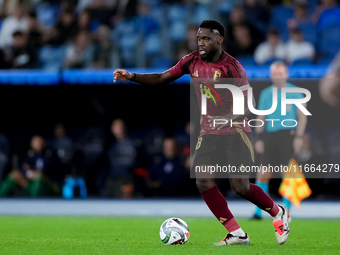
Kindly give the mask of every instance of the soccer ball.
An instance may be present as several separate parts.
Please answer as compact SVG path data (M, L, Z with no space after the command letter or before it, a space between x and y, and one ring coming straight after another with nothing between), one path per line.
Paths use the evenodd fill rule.
M181 244L181 245L187 242L190 234L188 225L182 219L173 217L168 219L163 222L160 228L159 235L160 233L160 238L165 245L174 245Z

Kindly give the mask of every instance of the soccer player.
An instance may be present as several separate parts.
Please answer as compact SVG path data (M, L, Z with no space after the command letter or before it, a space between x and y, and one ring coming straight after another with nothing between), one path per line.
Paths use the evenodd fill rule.
M192 78L208 78L213 80L218 73L220 78L230 78L236 81L236 85L242 89L247 103L247 87L249 86L244 69L237 60L221 49L224 38L225 30L222 24L214 20L204 20L200 25L197 33L198 49L184 57L174 66L162 73L141 74L131 73L123 69L114 70L114 80L133 81L142 84L153 85L168 84L186 74L190 74ZM199 167L216 165L215 156L223 150L223 156L218 158L225 166L232 165L237 166L253 164L253 149L250 141L252 137L250 128L247 124L242 127L232 127L226 124L211 126L213 118L221 118L220 114L223 109L224 117L227 121L236 120L244 120L246 115L233 116L231 110L233 100L229 94L220 94L225 108L226 104L230 109L221 108L222 106L215 106L210 97L207 104L212 104L207 110L207 115L201 115L201 131L196 148L193 164ZM228 207L228 203L217 187L214 178L202 178L196 176L196 184L205 202L215 216L229 232L226 237L214 245L250 244L249 237L241 228ZM279 244L285 243L289 235L288 217L290 213L286 207L277 205L259 186L249 183L249 178L242 177L229 178L231 186L235 193L258 206L270 214L273 218L273 224L275 228L275 235ZM200 97L201 93L199 84L195 83L196 94ZM249 114L247 106L245 112Z
M286 65L282 62L276 61L270 67L270 74L273 84L262 91L260 95L259 104L259 110L266 110L270 109L272 104L273 88L277 87L277 108L272 114L265 116L257 116L257 118L267 123L263 126L257 125L255 132L256 132L255 141L255 148L256 152L263 155L262 162L262 166L281 166L279 165L288 166L289 160L295 155L301 151L303 144L303 137L307 122L307 116L294 104L287 106L286 115L281 115L281 89L284 87L296 88L296 86L287 82L288 78L288 73ZM269 182L272 177L272 172L259 172L255 184L259 185L267 194L269 191ZM287 98L291 99L295 98L296 99L304 98L303 93L287 93ZM258 206L252 218L256 220L262 219L262 211ZM285 206L289 209L291 204L287 198L283 197L282 199ZM295 123L292 121L285 121L285 127L280 123L287 119L294 120L298 123L296 127L292 127ZM264 139L264 130L268 134ZM276 121L264 121L267 119L272 119Z

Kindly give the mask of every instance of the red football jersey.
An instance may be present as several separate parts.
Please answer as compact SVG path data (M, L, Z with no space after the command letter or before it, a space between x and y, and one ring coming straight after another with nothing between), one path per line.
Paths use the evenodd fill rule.
M249 86L245 71L239 62L233 57L223 51L219 60L212 64L208 64L202 61L198 50L185 56L174 66L169 69L170 74L174 77L177 78L185 74L190 74L194 84L195 90L198 100L200 112L201 112L201 93L206 93L202 88L210 91L214 98L214 100L211 96L207 95L207 115L201 115L201 130L200 135L210 134L223 135L229 135L238 133L237 128L241 128L247 132L252 132L247 122L247 118L237 120L236 122L241 124L225 127L219 130L213 130L208 121L208 116L223 116L232 112L233 102L232 94L229 89L220 89L214 88L214 84L217 84L221 78L226 78L229 84L231 84L241 88L245 97L247 94L247 89L243 89ZM218 95L214 96L214 89ZM218 97L219 96L221 100L220 104Z

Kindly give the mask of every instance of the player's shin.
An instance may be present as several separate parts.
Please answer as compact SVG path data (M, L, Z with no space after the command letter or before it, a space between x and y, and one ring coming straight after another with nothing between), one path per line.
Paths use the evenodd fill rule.
M216 185L205 191L201 191L201 194L204 200L211 211L215 216L228 231L229 233L233 233L233 232L240 235L244 235L244 234L243 230L242 230L231 212L228 207L228 203L224 197L220 192Z

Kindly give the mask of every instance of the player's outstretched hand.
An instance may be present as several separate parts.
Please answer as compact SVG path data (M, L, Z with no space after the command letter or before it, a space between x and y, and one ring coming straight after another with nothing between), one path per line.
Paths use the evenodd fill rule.
M132 78L132 74L128 71L124 69L116 69L113 73L114 76L113 81L115 84L116 80L124 81L127 81L131 79Z

